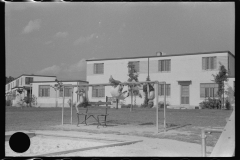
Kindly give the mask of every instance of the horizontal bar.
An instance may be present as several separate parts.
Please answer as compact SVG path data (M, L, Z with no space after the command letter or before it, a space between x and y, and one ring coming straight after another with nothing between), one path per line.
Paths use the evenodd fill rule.
M218 133L222 133L223 131L223 129L204 129L202 130L206 133L207 132Z
M86 84L72 85L61 85L63 86L67 86L76 87L80 86L84 87L91 86L111 86L115 84L107 83L103 83L101 84ZM124 82L119 84L124 85L136 85L144 83L155 83L162 84L166 84L166 82L151 81L143 81L141 82Z

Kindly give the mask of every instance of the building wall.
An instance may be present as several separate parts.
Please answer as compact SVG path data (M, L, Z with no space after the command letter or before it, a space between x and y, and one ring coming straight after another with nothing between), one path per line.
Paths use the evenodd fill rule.
M229 55L229 71L230 69L229 76L231 77L235 77L235 57L234 57L231 55Z
M63 97L59 97L59 89L57 92L57 99L56 96L56 90L55 92L54 88L50 87L50 97L39 97L39 86L42 85L51 85L58 84L55 82L45 82L41 83L33 83L32 87L32 93L36 98L37 96L37 102L36 107L56 107L56 101L58 107L62 107L63 105ZM74 87L73 94L73 103L76 103L77 101L77 94L75 92L77 91L77 87ZM70 97L65 97L64 100L64 107L70 107L68 103L68 100L72 98ZM77 82L63 82L64 85L76 85L79 83ZM78 82L81 84L86 84L86 82Z
M191 81L190 90L190 105L197 106L205 99L200 98L200 83L213 83L213 78L212 74L218 74L219 62L224 65L228 66L228 52L225 53L202 54L194 55L177 56L161 57L154 57L150 58L149 71L150 69L150 79L153 81L164 81L168 84L171 84L171 95L167 97L167 101L172 105L180 105L180 92L181 87L177 81ZM119 80L123 82L127 81L128 77L127 75L128 73L127 65L129 61L139 61L140 65L139 78L138 76L139 81L145 81L147 77L148 58L140 58L138 59L121 59L115 60L87 61L87 80L89 84L104 83L108 83L110 75L112 75L114 79ZM206 70L208 71L202 69L202 57L211 57L213 56L217 56L217 66L215 70ZM158 72L158 60L163 60L166 59L171 59L171 72ZM104 63L104 74L93 74L93 63ZM89 101L105 101L105 97L101 98L96 98L92 97L92 90L90 87L89 92ZM105 88L105 96L111 96L110 92L111 86ZM141 104L144 102L144 98L137 98L137 104ZM125 99L125 103L131 103L131 97ZM159 96L159 101L163 101L163 96Z

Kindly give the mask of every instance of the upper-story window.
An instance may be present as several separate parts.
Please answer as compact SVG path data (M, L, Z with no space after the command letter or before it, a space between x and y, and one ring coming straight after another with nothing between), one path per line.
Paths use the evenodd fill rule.
M139 61L131 61L130 60L129 65L131 65L136 72L139 72Z
M92 97L105 97L105 86L96 86L94 87L93 85L92 90Z
M8 90L10 90L10 84L8 84Z
M33 82L33 77L25 77L25 84L29 84Z
M72 87L64 87L64 96L67 97L71 97L72 95ZM59 93L59 97L63 97L63 88L61 88Z
M17 79L16 84L17 88L19 85L19 79Z
M218 89L218 84L212 83L201 83L200 86L200 96L201 98L205 98L209 97L211 98L218 97L217 93Z
M171 71L171 60L169 59L167 60L159 60L158 63L158 71L162 72L165 71Z
M104 72L104 63L95 63L94 66L94 74L103 74Z
M46 85L40 85L39 88L39 97L50 97L50 86Z
M217 68L216 62L217 64L216 60L217 62L216 58L217 59L216 57L202 57L202 69L205 70L212 70Z

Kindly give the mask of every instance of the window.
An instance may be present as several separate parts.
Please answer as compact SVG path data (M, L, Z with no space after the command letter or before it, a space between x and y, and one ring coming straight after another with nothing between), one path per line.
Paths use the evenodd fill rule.
M72 88L70 87L65 87L64 90L64 96L67 97L71 97L72 95ZM59 93L59 97L63 97L63 88L61 88Z
M201 84L200 85L200 97L203 98L209 97L211 98L218 97L217 93L218 89L218 84L212 83L203 83Z
M44 85L40 85L39 88L39 97L50 97L50 86Z
M18 88L19 84L19 78L16 82L16 85Z
M22 87L22 78L20 78L20 84Z
M92 87L92 97L105 97L105 87L103 86L95 86L97 87Z
M25 77L25 84L29 84L33 82L33 77Z
M202 69L205 70L212 69L216 69L217 68L216 65L216 57L203 57L202 60Z
M133 65L133 70L134 68L136 72L139 72L139 61L132 61L128 63L131 65Z
M10 90L10 84L8 84L8 90Z
M158 63L158 71L162 72L163 71L171 71L171 60L159 60Z
M94 74L103 74L104 72L104 63L95 63L94 66Z
M164 84L159 84L158 95L163 96L164 96ZM171 89L171 85L170 84L166 84L166 96L170 96L170 95L171 91L170 93Z

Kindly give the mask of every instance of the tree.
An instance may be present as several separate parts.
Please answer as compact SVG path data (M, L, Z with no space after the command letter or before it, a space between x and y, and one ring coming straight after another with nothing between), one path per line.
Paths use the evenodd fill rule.
M128 73L129 79L128 77L128 82L138 82L138 74L135 68L135 65L131 62L129 62L127 68L128 66ZM136 96L142 97L138 89L135 88L139 86L140 85L132 85L131 87L130 85L131 96L133 96L134 94L135 100L135 106L136 104Z
M220 62L219 73L215 75L213 73L214 81L214 82L218 84L218 89L217 94L219 98L221 101L221 108L222 108L224 104L222 96L224 96L224 82L227 82L228 80L228 72L224 65L223 66Z
M5 77L6 81L5 83L7 84L8 83L14 80L16 78L14 78L10 76L9 77Z

